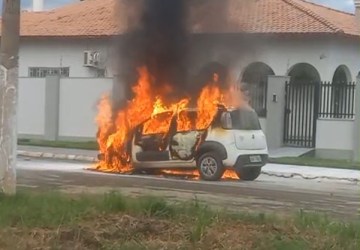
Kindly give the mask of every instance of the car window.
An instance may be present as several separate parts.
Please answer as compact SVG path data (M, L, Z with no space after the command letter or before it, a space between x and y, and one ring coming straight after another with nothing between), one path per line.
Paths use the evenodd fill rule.
M226 112L223 115L224 119L222 119L222 125L223 127L228 129L245 130L261 130L261 126L257 115L256 112L250 109L237 109L232 111Z
M189 111L185 110L180 112L179 111L177 118L177 132L183 132L192 131L196 130L196 121L197 113L194 111Z
M147 121L143 124L142 133L143 135L156 134L161 134L166 133L169 131L172 118L173 114L172 112L165 112L167 113L162 113L158 114Z

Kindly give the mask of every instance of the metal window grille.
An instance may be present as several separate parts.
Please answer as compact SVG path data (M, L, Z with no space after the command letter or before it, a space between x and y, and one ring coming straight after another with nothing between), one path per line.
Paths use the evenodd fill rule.
M355 92L356 84L353 82L348 83L346 82L321 82L320 85L320 89L319 98L320 102L319 113L319 117L324 118L349 119L354 119L355 113Z
M257 113L260 117L266 117L267 103L267 82L263 81L260 81L262 82L247 84L247 86L246 87L248 91L249 103L251 106Z
M52 68L54 67L30 67L29 70L29 77L38 78L44 78L48 76L52 76L57 75L61 77L69 77L70 73L70 68L68 67Z

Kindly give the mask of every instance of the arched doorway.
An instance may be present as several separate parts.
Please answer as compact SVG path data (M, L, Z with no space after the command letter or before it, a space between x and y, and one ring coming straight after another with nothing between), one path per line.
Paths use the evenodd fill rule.
M248 95L250 104L261 117L266 117L267 88L268 80L268 75L275 75L271 67L264 63L260 62L255 62L248 65L245 69L241 79L241 87L243 92Z
M335 70L334 74L333 79L332 78L333 83L347 83L352 81L351 73L349 69L346 65L341 65Z
M297 84L317 83L317 85L320 81L320 75L315 67L310 64L306 63L301 63L294 65L289 71L288 76L290 76L290 83Z
M290 146L314 148L316 143L316 125L319 108L319 98L320 75L314 66L307 63L300 63L295 65L289 70L288 75L290 78L290 82L286 84L286 101L285 110L284 133L284 144Z
M350 105L353 105L352 98L353 98L352 93L351 73L347 66L341 64L335 71L333 76L331 88L331 107L330 118L344 118L344 116L347 116L351 108Z

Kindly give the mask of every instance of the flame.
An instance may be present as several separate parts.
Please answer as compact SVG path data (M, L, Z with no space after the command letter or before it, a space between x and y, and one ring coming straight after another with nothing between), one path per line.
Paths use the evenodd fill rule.
M106 151L108 142L110 138L108 137L108 133L110 132L112 125L112 113L111 104L109 100L109 96L105 95L100 99L98 106L99 111L100 110L96 118L97 123L99 128L97 136L97 141L101 152L105 152Z
M213 83L212 83L208 86L204 87L197 102L198 113L196 123L196 128L201 130L206 128L209 126L217 112L217 104L221 102L221 99L222 95L221 95L219 87L217 86L218 80L218 75L214 73L213 79Z
M99 114L97 117L97 123L99 128L98 139L100 153L104 155L104 159L100 163L97 169L103 171L117 171L121 173L131 171L130 158L126 150L127 145L127 141L133 129L142 122L146 120L153 112L152 106L153 102L150 85L152 80L146 68L143 67L138 69L139 79L137 83L132 90L135 96L131 101L127 103L126 107L117 113L114 125L113 122L108 120L109 107L109 103L108 96L100 102L99 109ZM115 126L115 131L112 130ZM107 134L106 141L105 138Z
M236 173L235 174L234 170L231 170L229 169L225 171L223 177L221 178L226 179L238 179L238 177Z
M198 171L196 170L181 170L183 171L175 170L164 170L161 172L165 175L170 176L185 176L190 178L193 180L198 180L200 179L200 175ZM231 180L238 179L238 177L234 170L227 169L224 173L222 179L227 180Z
M138 69L139 79L132 89L134 96L118 113L113 114L110 98L109 96L103 96L100 101L98 107L99 112L96 118L98 129L97 139L99 146L100 153L104 156L96 168L98 170L123 173L132 172L132 167L128 148L130 145L134 130L138 125L143 124L141 133L145 135L156 134L166 134L170 129L172 117L177 114L177 131L203 130L209 127L217 112L217 105L224 100L224 92L222 94L218 85L219 76L214 74L212 81L203 88L196 102L196 117L189 116L191 112L185 111L189 108L190 98L185 98L173 103L166 103L161 94L161 90L155 90L151 88L152 84L154 80L144 66ZM197 171L178 172L171 170L166 170L165 174L190 174L196 179L200 177ZM229 177L233 178L235 175L226 173L223 178ZM171 92L171 87L166 87L162 92ZM163 150L160 146L159 150Z

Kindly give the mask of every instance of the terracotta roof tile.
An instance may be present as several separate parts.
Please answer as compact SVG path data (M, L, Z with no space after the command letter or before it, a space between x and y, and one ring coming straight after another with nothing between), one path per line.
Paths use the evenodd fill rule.
M79 2L56 9L52 11L38 12L21 12L21 35L25 37L38 37L45 36L49 37L56 36L109 36L117 33L118 31L114 18L115 12L114 12L116 0L86 0L88 1Z
M350 36L359 36L360 33L357 28L355 16L351 14L332 9L302 0L201 0L194 0L191 7L190 16L190 26L192 31L196 33L237 33L241 32L256 33L277 33L298 34L307 33L342 34ZM131 20L133 12L126 3L128 1L134 4L135 0L87 0L65 6L52 11L36 13L32 12L22 12L21 19L21 35L25 37L84 37L111 36L125 32L130 25L136 25L136 18ZM122 17L120 22L117 17Z

